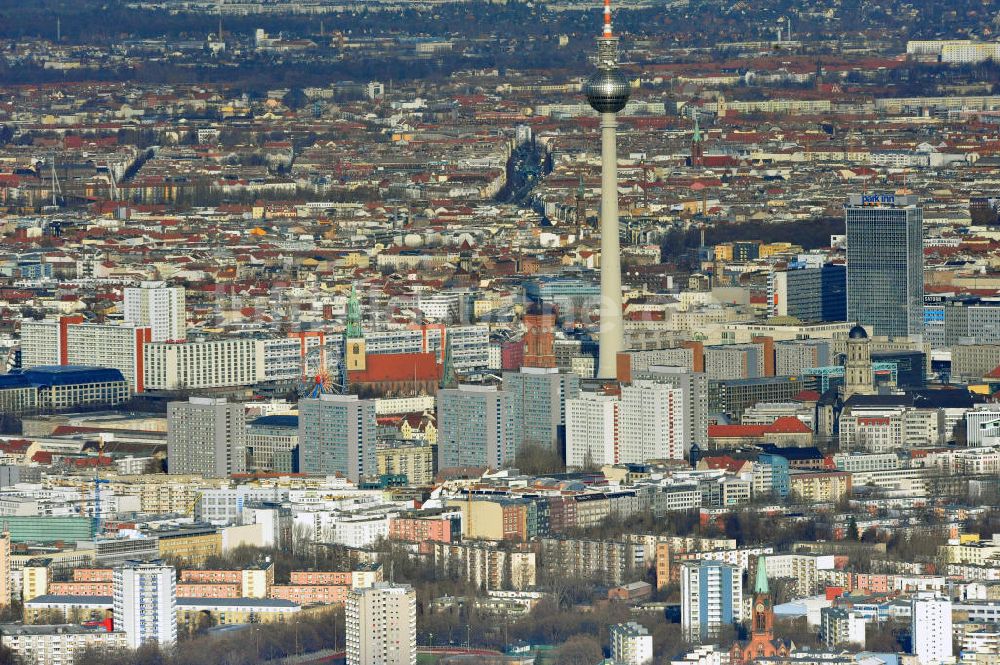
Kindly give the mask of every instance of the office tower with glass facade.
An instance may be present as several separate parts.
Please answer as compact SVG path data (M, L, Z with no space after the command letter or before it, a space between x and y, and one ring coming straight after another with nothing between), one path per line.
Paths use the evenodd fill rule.
M847 250L847 287L848 319L866 327L874 334L892 337L920 336L923 330L923 246L922 211L916 196L887 194L851 195L845 207Z

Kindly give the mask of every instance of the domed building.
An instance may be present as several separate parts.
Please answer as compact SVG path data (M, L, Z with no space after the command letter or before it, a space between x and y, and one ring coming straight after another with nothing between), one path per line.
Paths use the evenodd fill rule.
M848 333L847 348L847 355L844 370L843 399L845 401L855 394L871 394L875 393L873 378L871 354L871 341L865 328L859 324L852 327Z

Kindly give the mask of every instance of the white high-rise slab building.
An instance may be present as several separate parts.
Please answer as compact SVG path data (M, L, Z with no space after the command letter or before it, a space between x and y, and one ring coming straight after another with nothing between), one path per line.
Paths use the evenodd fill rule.
M682 632L686 641L699 642L716 638L723 626L740 622L743 614L742 573L740 567L717 561L684 562L681 567L681 614Z
M156 643L164 647L175 643L177 638L176 578L174 567L156 563L129 562L114 570L113 581L113 615L115 628L126 633L128 647L134 649L146 643Z
M631 385L622 387L620 414L620 446L619 463L640 463L655 459L684 459L685 449L686 415L683 390L667 384L650 381L636 381Z
M377 583L370 587L352 589L348 594L345 611L346 635L346 665L416 665L416 598L414 590L408 585L398 585L390 583Z
M953 658L952 609L952 604L950 600L930 592L920 592L911 599L911 617L912 653L916 655L922 665L937 665Z
M684 459L687 429L687 412L685 408L684 390L666 383L644 380L639 380L622 387L620 396L600 393L581 393L580 397L566 401L566 459L569 467L579 468L595 465L626 463L643 463L651 460Z
M568 467L581 468L597 465L614 464L618 462L619 434L619 412L620 402L617 396L594 393L580 393L579 398L566 400L566 463Z
M87 323L82 316L66 316L61 318L38 321L24 320L21 325L22 368L50 365L78 365L117 368L129 383L130 390L143 393L144 383L145 344L151 339L151 329L107 323Z
M148 327L152 329L152 341L156 342L185 340L186 333L185 287L169 287L162 281L141 282L140 287L129 287L124 290L124 318L126 323L139 327Z

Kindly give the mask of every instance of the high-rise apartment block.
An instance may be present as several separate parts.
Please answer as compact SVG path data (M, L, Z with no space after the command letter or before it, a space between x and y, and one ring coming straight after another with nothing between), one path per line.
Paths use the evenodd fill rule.
M651 460L684 459L688 440L684 391L667 383L644 380L638 380L621 388L620 395L597 393L581 393L578 398L566 401L566 460L569 467L580 468L622 463L643 463Z
M4 607L10 604L12 596L11 567L11 536L5 525L2 533L0 533L0 607Z
M376 457L375 453L376 433L375 400L360 399L355 395L342 395L324 394L315 399L303 399L299 401L299 468L302 473L317 475L331 475L339 473L356 482L366 476L374 475L376 470Z
M379 582L370 587L352 589L348 595L346 605L346 665L416 665L416 594L410 586Z
M739 567L716 561L685 562L681 567L681 614L682 632L686 641L699 642L717 637L722 626L736 624L741 620L743 603L742 592L742 573Z
M624 665L645 665L653 661L653 643L652 636L646 627L634 622L611 625L609 633L612 661Z
M912 652L920 661L921 665L936 665L951 660L953 656L952 605L950 600L930 592L918 592L911 600L911 618Z
M133 392L143 392L145 387L144 372L146 345L151 339L151 329L126 325L87 323L83 316L65 316L55 320L23 320L21 326L21 337L22 367L28 368L40 366L75 365L113 368L121 371Z
M247 434L244 408L242 404L229 403L226 399L191 397L188 402L172 402L168 404L168 469L171 474L198 474L208 477L223 477L246 472L246 461L247 453L246 438Z
M851 196L846 205L848 319L869 328L877 335L900 337L923 334L923 237L922 210L915 195L865 194Z
M515 430L511 402L507 393L492 386L462 385L454 389L442 389L437 393L438 415L438 468L483 467L498 469L512 460L515 452L513 437Z
M709 407L708 403L709 381L706 373L693 371L685 367L654 364L643 370L634 372L632 379L643 379L671 386L681 390L685 414L684 419L684 451L690 450L691 446L697 443L703 450L707 445L707 434Z
M608 464L616 464L619 460L620 431L619 420L620 401L618 396L600 393L582 392L579 397L566 401L566 463L568 467L575 468L599 467Z
M184 287L169 287L163 282L141 282L139 287L126 288L124 295L124 318L126 323L135 326L152 328L152 342L185 340L186 332L185 292Z
M174 567L154 563L129 562L114 570L113 581L113 615L115 628L125 632L129 648L135 649L146 643L155 643L165 646L175 643L177 638L176 578Z
M639 380L628 386L622 387L621 394L620 425L621 437L619 461L627 463L639 463L655 459L669 459L682 460L685 456L686 415L682 390L663 383Z
M562 372L555 368L539 368L525 367L516 372L511 371L503 373L503 390L507 393L513 412L515 454L523 445L532 444L560 449L564 440L565 414L566 400L574 398L579 394L580 380L576 374Z
M265 341L261 339L227 337L218 339L211 339L178 343L149 343L145 345L144 381L146 388L156 390L188 390L235 386L248 386L265 380Z

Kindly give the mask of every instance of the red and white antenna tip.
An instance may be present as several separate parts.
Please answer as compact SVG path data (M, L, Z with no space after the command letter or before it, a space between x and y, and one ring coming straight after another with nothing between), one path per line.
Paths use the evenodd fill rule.
M612 38L611 10L611 0L604 0L603 23L603 38Z

